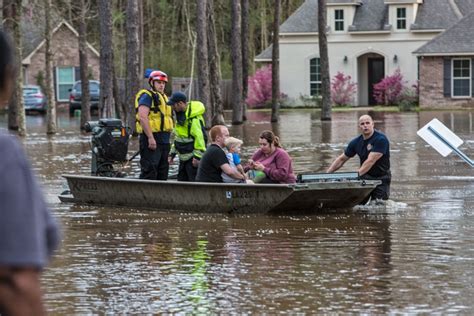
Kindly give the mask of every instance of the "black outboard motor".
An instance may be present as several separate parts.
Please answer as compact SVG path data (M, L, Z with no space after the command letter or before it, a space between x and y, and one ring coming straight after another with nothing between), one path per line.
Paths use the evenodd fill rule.
M122 121L118 119L106 118L108 119L101 119L98 121L90 121L85 123L84 127L86 132L92 132L91 142L92 154L91 171L91 175L97 176L114 177L123 177L122 173L114 170L113 165L115 163L122 163L127 161L127 158L129 135L127 128L123 126Z

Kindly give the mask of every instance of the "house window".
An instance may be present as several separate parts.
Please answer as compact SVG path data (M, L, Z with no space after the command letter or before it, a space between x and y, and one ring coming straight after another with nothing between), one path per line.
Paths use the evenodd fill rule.
M402 30L406 29L406 8L397 8L397 12L396 10L397 16L396 21L398 30Z
M344 10L338 9L339 10L335 10L335 31L344 31Z
M56 83L57 101L68 101L70 93L69 91L72 87L75 81L75 71L74 67L56 67Z
M313 96L319 96L321 93L321 79L320 62L320 58L312 58L310 61L310 95Z
M471 97L471 59L452 59L452 66L452 97Z

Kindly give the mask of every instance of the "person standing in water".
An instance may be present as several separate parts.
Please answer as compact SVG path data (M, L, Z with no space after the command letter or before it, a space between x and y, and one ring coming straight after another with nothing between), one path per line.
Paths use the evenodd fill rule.
M358 123L361 134L350 142L343 153L337 157L327 170L329 174L341 168L349 159L357 154L360 160L360 167L358 170L359 175L362 179L375 180L380 180L383 182L375 188L370 195L362 204L365 204L370 198L374 200L388 200L390 195L391 174L390 169L390 148L388 138L382 133L374 128L374 122L371 116L367 115L363 115L359 118Z

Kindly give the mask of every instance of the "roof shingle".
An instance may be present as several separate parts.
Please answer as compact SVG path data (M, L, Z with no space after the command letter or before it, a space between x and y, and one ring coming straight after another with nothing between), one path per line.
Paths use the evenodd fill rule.
M295 33L314 32L318 32L318 22L317 24L318 9L317 0L307 0L280 26L280 33Z
M416 19L414 23L411 27L411 29L416 30L433 30L446 29L458 22L460 18L456 15L455 11L451 5L448 0L426 0L419 7Z
M364 0L361 6L358 7L355 14L353 24L349 29L352 33L352 31L377 31L384 30L385 26L388 22L388 6L384 4L384 0Z
M438 54L451 55L470 53L474 53L474 34L472 31L474 28L474 11L466 16L456 24L427 43L414 52L415 54L422 55Z

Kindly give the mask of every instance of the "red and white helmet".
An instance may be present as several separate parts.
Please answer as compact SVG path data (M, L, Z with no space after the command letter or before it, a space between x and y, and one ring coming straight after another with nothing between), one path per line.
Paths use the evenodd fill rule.
M161 71L157 70L153 71L152 71L149 76L149 82L151 86L154 81L161 81L168 82L168 78L167 74Z

